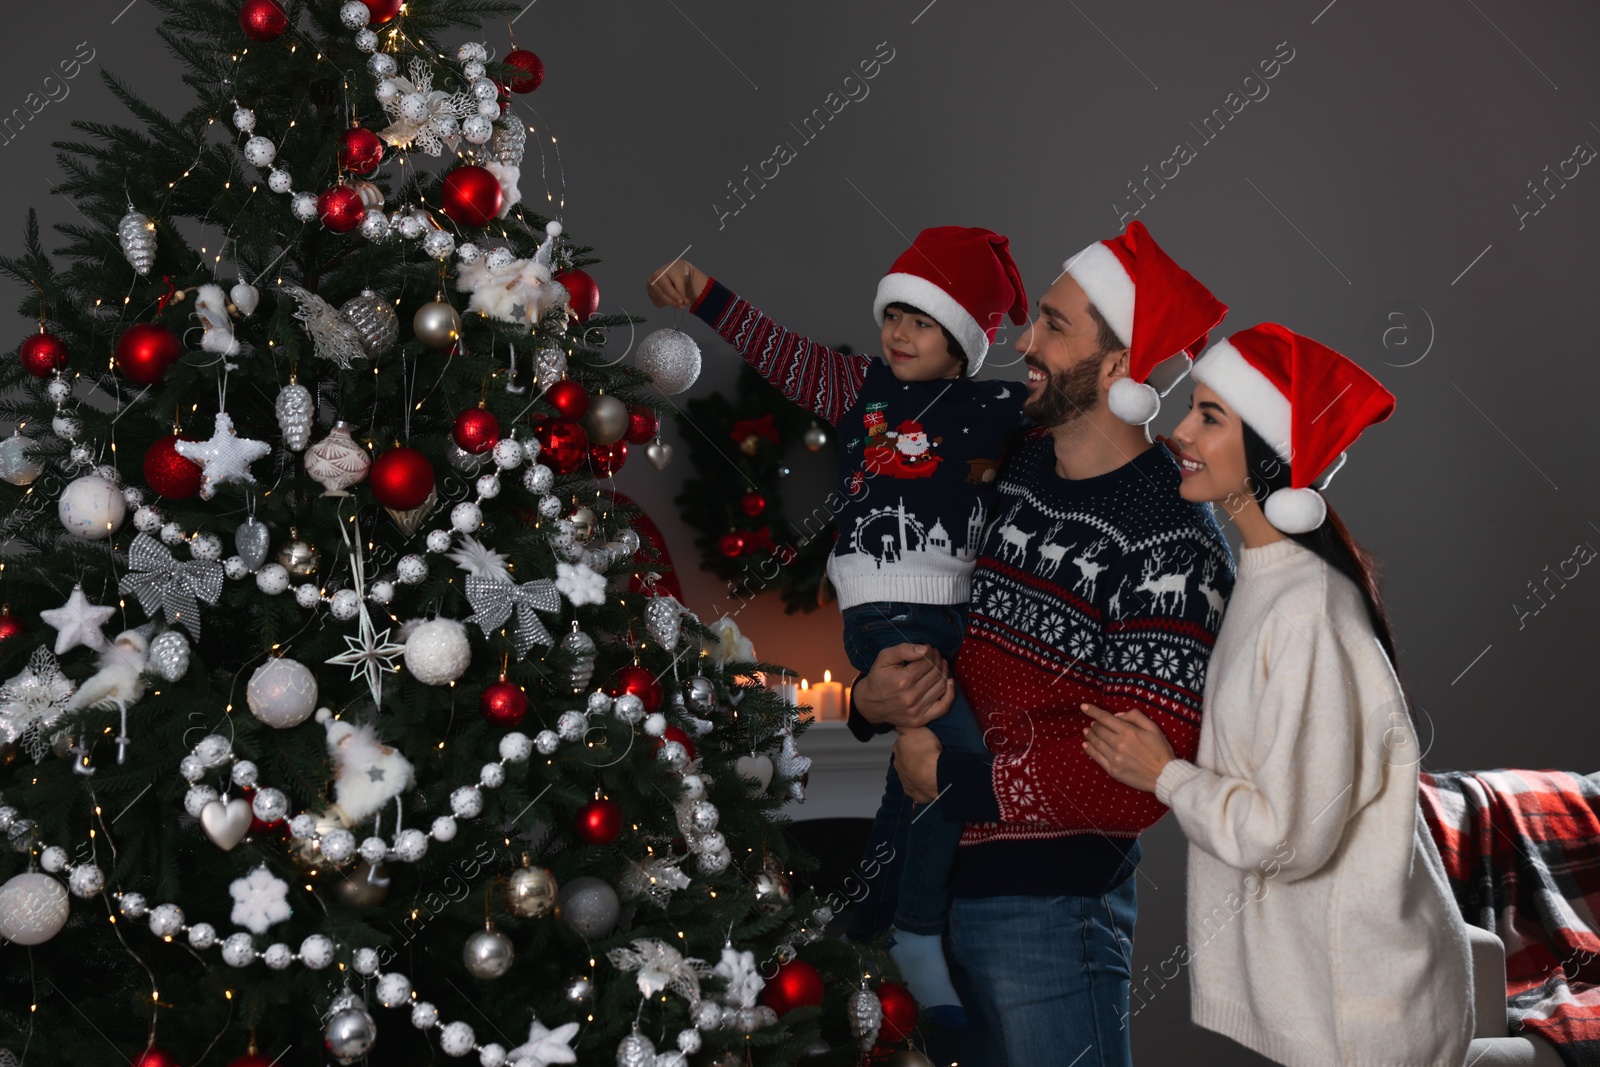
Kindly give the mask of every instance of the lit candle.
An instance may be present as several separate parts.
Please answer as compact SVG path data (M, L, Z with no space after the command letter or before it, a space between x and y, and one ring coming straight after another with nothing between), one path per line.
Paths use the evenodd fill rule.
M808 679L802 678L799 684L799 689L797 693L797 705L800 717L808 721L813 720L816 716L816 711L814 699Z
M796 707L798 703L798 685L785 674L780 674L780 680L772 689L786 705Z
M825 670L824 681L812 689L814 702L816 707L816 717L820 720L838 720L844 718L843 704L844 694L844 684L831 680L831 670Z

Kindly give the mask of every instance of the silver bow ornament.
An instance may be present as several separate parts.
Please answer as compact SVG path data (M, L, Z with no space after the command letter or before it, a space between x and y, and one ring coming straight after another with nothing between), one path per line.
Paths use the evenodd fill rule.
M512 638L517 657L521 660L535 644L546 646L553 644L553 637L538 618L537 612L554 613L560 611L561 599L553 580L543 579L518 584L471 576L465 579L465 594L475 614L467 621L477 623L487 636L505 624L515 609L517 622Z
M221 563L209 560L176 561L169 549L158 540L141 532L132 542L129 552L130 572L119 581L120 592L134 594L146 612L153 617L158 610L163 611L169 625L185 627L197 642L201 635L201 620L198 600L213 605L219 600L223 585L224 569Z

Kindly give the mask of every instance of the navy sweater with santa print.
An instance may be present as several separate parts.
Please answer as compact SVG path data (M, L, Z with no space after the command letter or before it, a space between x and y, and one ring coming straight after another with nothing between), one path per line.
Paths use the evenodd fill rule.
M974 563L995 495L999 465L1008 440L1029 424L1020 410L1026 394L1020 383L962 378L919 382L900 382L880 358L840 353L787 330L716 281L710 281L693 306L694 313L718 331L761 374L788 398L837 428L840 486L827 502L839 532L827 569L842 610L870 601L966 605Z

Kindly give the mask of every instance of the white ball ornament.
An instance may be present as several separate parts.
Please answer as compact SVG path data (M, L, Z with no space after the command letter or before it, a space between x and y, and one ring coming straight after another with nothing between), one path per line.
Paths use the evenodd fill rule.
M270 658L253 673L247 685L247 701L253 715L267 725L280 729L292 728L306 721L316 709L318 689L315 677L309 668L295 660L284 658Z
M66 867L69 859L65 849L58 846L50 846L43 851L39 858L40 866L48 873L58 873Z
M70 415L58 414L52 417L52 432L57 436L69 442L78 440L82 434L83 426L82 421Z
M623 693L616 698L612 707L613 714L621 721L631 725L639 723L645 716L645 707L641 698L631 693Z
M223 943L221 953L224 963L235 968L243 968L254 962L256 954L250 934L241 932L230 935Z
M504 1067L507 1062L507 1052L504 1047L495 1042L479 1047L479 1061L480 1067Z
M402 91L390 80L399 68L393 56L381 52L369 56L368 69L373 78L380 82L378 90L380 102L386 103L396 97ZM388 87L388 100L384 99L384 86Z
M375 52L380 44L377 34L370 29L363 29L355 36L355 43L360 51L370 54Z
M431 1029L438 1024L439 1013L437 1009L431 1002L423 1001L414 1002L411 1014L411 1023L416 1029L423 1030Z
M352 967L358 975L369 978L377 975L380 965L380 956L377 950L369 947L365 947L355 950L352 959Z
M289 172L285 169L274 167L268 174L268 186L271 191L280 195L289 193L292 188L292 178Z
M388 844L382 837L370 836L361 842L358 850L360 855L368 864L375 865L383 861L388 856L389 848Z
M87 864L77 866L71 871L68 881L72 894L82 899L93 897L104 887L104 875L97 866Z
M387 218L381 212L373 211L368 211L364 215L360 224L360 231L363 237L372 242L382 241L389 236L391 229Z
M493 124L489 118L481 114L467 117L462 124L462 135L469 142L475 145L481 145L488 141L493 134ZM494 107L498 110L498 104Z
M215 929L210 923L200 922L190 926L187 932L187 938L190 946L198 950L208 950L216 944L217 938L217 933Z
M503 247L496 247L489 252L486 265L496 270L508 267L516 258L510 249Z
M452 526L458 531L464 534L476 532L483 523L483 514L481 509L477 504L465 501L455 505L452 509L450 519Z
M284 818L288 813L289 803L285 794L279 789L269 787L258 790L252 798L252 810L255 817L265 823L274 823Z
M559 747L560 737L553 731L546 729L539 732L535 738L535 747L540 754L548 756L554 754Z
M407 828L396 835L394 850L397 857L404 862L415 863L421 860L426 853L429 840L428 835L415 828Z
M490 455L497 467L504 470L514 469L522 463L525 457L525 452L520 442L511 438L503 438L494 445Z
M462 71L463 75L471 81L475 81L484 77L486 70L485 64L477 60L472 60L463 64Z
M464 265L470 265L476 263L482 256L482 251L477 245L470 242L459 244L457 251L457 258Z
M248 108L240 107L235 110L232 121L237 130L244 133L252 133L256 126L256 118L254 112Z
M651 378L657 389L668 395L680 393L692 386L699 376L701 368L701 354L697 344L687 333L670 328L663 328L651 333L641 342L636 358L637 367Z
M560 514L563 509L563 504L560 498L551 493L541 496L538 505L538 510L543 518L554 518Z
M359 595L352 589L343 589L333 595L330 605L330 612L336 620L347 621L357 618L361 603Z
M309 583L304 583L295 589L295 600L300 607L307 610L315 609L321 602L321 593L316 585Z
M480 770L480 785L484 788L497 788L505 783L505 769L500 763L485 763Z
M421 236L427 227L423 220L413 215L403 215L394 225L399 231L401 236L409 240L413 240Z
M419 92L411 92L403 95L399 100L398 109L402 118L412 122L422 121L430 114L430 108L427 96Z
M222 549L222 541L216 534L208 533L202 533L195 536L190 542L190 553L193 558L205 561L216 561L221 559Z
M173 520L163 524L159 533L160 540L166 545L175 547L185 541L185 535L182 525Z
M181 759L179 765L180 774L186 781L195 782L204 776L206 769L200 760L191 754Z
M93 457L92 449L86 444L79 443L72 448L69 453L70 465L74 467L81 467L92 463Z
M432 258L438 260L447 259L453 251L455 246L455 238L449 233L442 230L430 230L423 240L423 251Z
M428 566L422 555L410 554L401 558L397 564L397 579L401 584L412 585L420 584L428 576Z
M340 19L343 25L352 30L360 30L368 26L370 19L370 12L366 5L357 0L349 0L340 7Z
M481 63L487 61L488 53L485 44L481 42L466 42L459 46L457 56L458 61L465 63L477 62Z
M472 1051L476 1043L474 1032L468 1023L460 1021L454 1021L442 1027L439 1037L440 1048L447 1055L454 1057L461 1057Z
M162 903L151 910L148 919L149 930L157 937L169 937L179 933L184 924L184 914L177 905L170 903Z
M442 843L453 840L457 832L456 819L452 816L438 816L431 825L430 834L433 839Z
M299 958L310 970L321 970L330 965L334 954L334 944L330 938L321 934L312 934L305 938L299 949Z
M461 677L471 660L471 649L465 628L459 621L437 617L415 626L405 644L404 659L407 668L416 679L428 685L445 685Z
M491 123L500 116L501 111L499 103L495 100L480 100L477 105L478 111L478 116L488 119Z
M159 529L162 524L162 516L159 510L148 505L137 508L134 515L134 524L136 531L144 533L151 533Z
M500 740L498 750L502 759L514 763L524 762L530 757L533 747L531 740L524 734L515 730L504 735Z
M136 486L125 486L122 491L125 504L130 508L136 509L144 503L144 494L142 490Z
M119 904L119 910L125 917L136 920L148 913L148 904L144 895L136 892L128 892L120 895Z
M259 777L259 770L257 764L248 760L237 760L233 765L231 771L231 778L234 783L242 787L249 788L255 785Z
M297 840L304 840L316 834L317 828L317 822L315 817L309 813L302 813L289 820L288 826L291 836Z
M499 495L501 488L499 478L495 475L490 474L481 476L477 481L475 486L478 496L485 500L495 499Z
M647 735L654 737L662 737L667 726L666 719L660 712L649 714L644 721L644 730Z
M122 524L126 515L126 505L120 489L112 482L96 475L88 475L76 479L67 485L58 502L58 517L61 524L68 532L87 540L98 541L111 537Z
M380 605L388 605L393 599L395 593L394 584L386 580L373 583L369 591L370 598Z
M206 805L218 799L218 792L210 786L197 784L191 787L186 793L184 803L185 810L190 816L198 818Z
M256 583L260 591L268 595L280 595L288 589L289 583L289 576L287 570L278 563L267 563L256 574Z
M46 392L48 399L57 404L63 404L70 398L72 391L72 384L64 378L53 378L46 387Z
M475 786L462 786L454 790L451 794L449 800L453 814L458 818L474 818L483 812L483 799L481 791Z
M320 845L322 854L331 862L337 864L345 862L356 854L356 840L351 832L342 828L336 828L322 835Z
M408 977L402 973L390 972L380 976L376 984L376 995L380 1004L389 1009L400 1007L410 999L412 986Z
M492 80L479 76L471 85L471 92L474 98L480 101L496 101L500 90Z
M539 463L534 463L523 475L523 486L531 492L538 494L547 494L554 485L555 477L551 468Z
M319 217L317 197L308 192L296 193L291 201L291 211L295 218L303 222L309 222Z
M388 76L380 77L375 74L373 76L380 81L373 93L380 103L388 105L398 98L402 91L397 82ZM367 62L370 70L376 57L375 56Z
M223 562L225 576L230 580L238 581L243 579L250 574L248 566L240 556L235 555L230 557Z
M447 530L431 530L426 537L426 546L428 551L436 554L440 554L449 551L453 544L453 535Z
M262 954L263 961L270 970L283 970L290 966L294 959L294 954L287 944L280 943L273 943Z
M259 168L263 168L269 166L275 158L277 149L273 142L264 136L257 135L251 137L246 143L243 150L245 157L250 163Z

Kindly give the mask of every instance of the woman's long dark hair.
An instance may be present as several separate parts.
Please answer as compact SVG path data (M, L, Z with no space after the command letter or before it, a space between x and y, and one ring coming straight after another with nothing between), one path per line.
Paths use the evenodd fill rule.
M1390 624L1381 596L1377 566L1371 556L1356 543L1330 504L1324 523L1310 533L1286 535L1304 547L1314 552L1336 570L1351 580L1362 595L1373 630L1392 664L1396 664L1396 652ZM1263 505L1269 492L1290 487L1290 468L1259 434L1241 422L1250 487L1258 503Z

